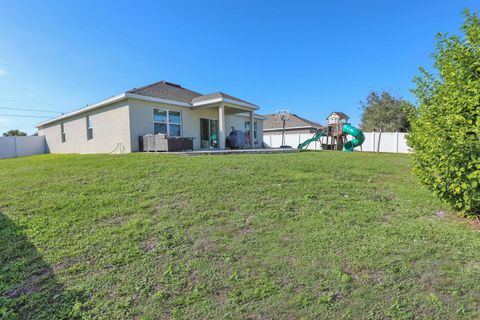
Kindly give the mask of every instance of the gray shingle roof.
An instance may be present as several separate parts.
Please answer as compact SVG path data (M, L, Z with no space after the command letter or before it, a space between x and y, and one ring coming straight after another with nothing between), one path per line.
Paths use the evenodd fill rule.
M305 127L320 128L324 127L319 123L314 121L309 120L294 114L290 114L289 120L285 122L286 128L299 127ZM281 122L276 122L275 119L275 114L268 114L263 116L267 118L264 121L264 129L268 129L281 128L282 126Z
M246 101L221 92L211 93L212 94L203 95L197 92L190 90L184 88L177 84L171 83L163 80L149 85L137 88L132 89L126 92L129 93L147 96L164 99L189 103L199 102L208 100L216 98L223 98L254 105L251 103Z
M164 81L160 81L149 85L138 88L134 88L126 92L130 93L147 96L164 99L177 101L181 102L190 103L196 97L202 96L201 94L184 88L179 85L172 83Z

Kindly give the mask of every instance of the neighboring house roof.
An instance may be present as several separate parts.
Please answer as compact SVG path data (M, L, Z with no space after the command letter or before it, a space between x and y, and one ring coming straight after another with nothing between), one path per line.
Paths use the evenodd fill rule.
M313 121L309 120L294 114L290 114L289 118L290 119L286 121L285 126L286 129L292 129L313 128L318 129L324 127L320 123ZM271 131L275 130L282 129L283 123L275 121L275 114L268 114L264 115L265 119L263 127L264 127L264 131Z
M326 119L328 120L331 116L335 114L339 116L342 119L347 119L348 121L349 117L349 116L342 112L339 112L335 111L331 113Z
M251 103L221 92L204 95L194 91L181 87L180 85L169 82L163 80L155 83L138 88L134 88L125 92L102 101L54 118L39 123L34 127L38 127L88 111L116 102L129 98L162 103L177 105L185 107L198 107L207 105L211 103L224 102L244 107L246 111L259 109L259 107Z

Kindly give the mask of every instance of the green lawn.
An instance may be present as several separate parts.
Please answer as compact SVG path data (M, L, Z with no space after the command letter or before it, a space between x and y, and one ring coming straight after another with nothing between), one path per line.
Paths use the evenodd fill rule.
M446 209L427 191L420 187L410 172L410 159L407 155L327 152L305 152L296 154L244 155L187 157L152 154L108 155L46 155L0 161L0 318L53 318L154 319L173 318L196 319L451 319L455 318L478 319L480 314L480 237L478 232Z

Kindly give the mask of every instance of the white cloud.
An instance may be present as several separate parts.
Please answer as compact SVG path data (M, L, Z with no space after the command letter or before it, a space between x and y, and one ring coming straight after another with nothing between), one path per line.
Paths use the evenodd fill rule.
M7 73L4 69L0 68L0 76L6 75Z
M9 120L2 118L0 118L0 122L6 122Z

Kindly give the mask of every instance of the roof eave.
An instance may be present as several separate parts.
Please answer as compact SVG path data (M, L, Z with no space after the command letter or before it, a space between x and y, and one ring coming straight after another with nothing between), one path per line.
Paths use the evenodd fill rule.
M42 122L35 125L35 129L45 125L64 119L69 118L76 115L101 107L112 103L127 99L127 95L126 93L122 93L120 94L112 97L94 104L88 106L84 108L59 116Z
M222 97L217 97L211 99L200 101L193 102L192 105L194 107L198 107L207 105L215 103L219 103L222 102L240 106L253 109L254 110L258 110L259 106L252 104L240 101L230 99Z
M192 107L192 104L184 102L166 99L158 98L142 95L130 93L126 93L126 97L128 98L140 100L147 101L162 103L173 105L188 107Z

